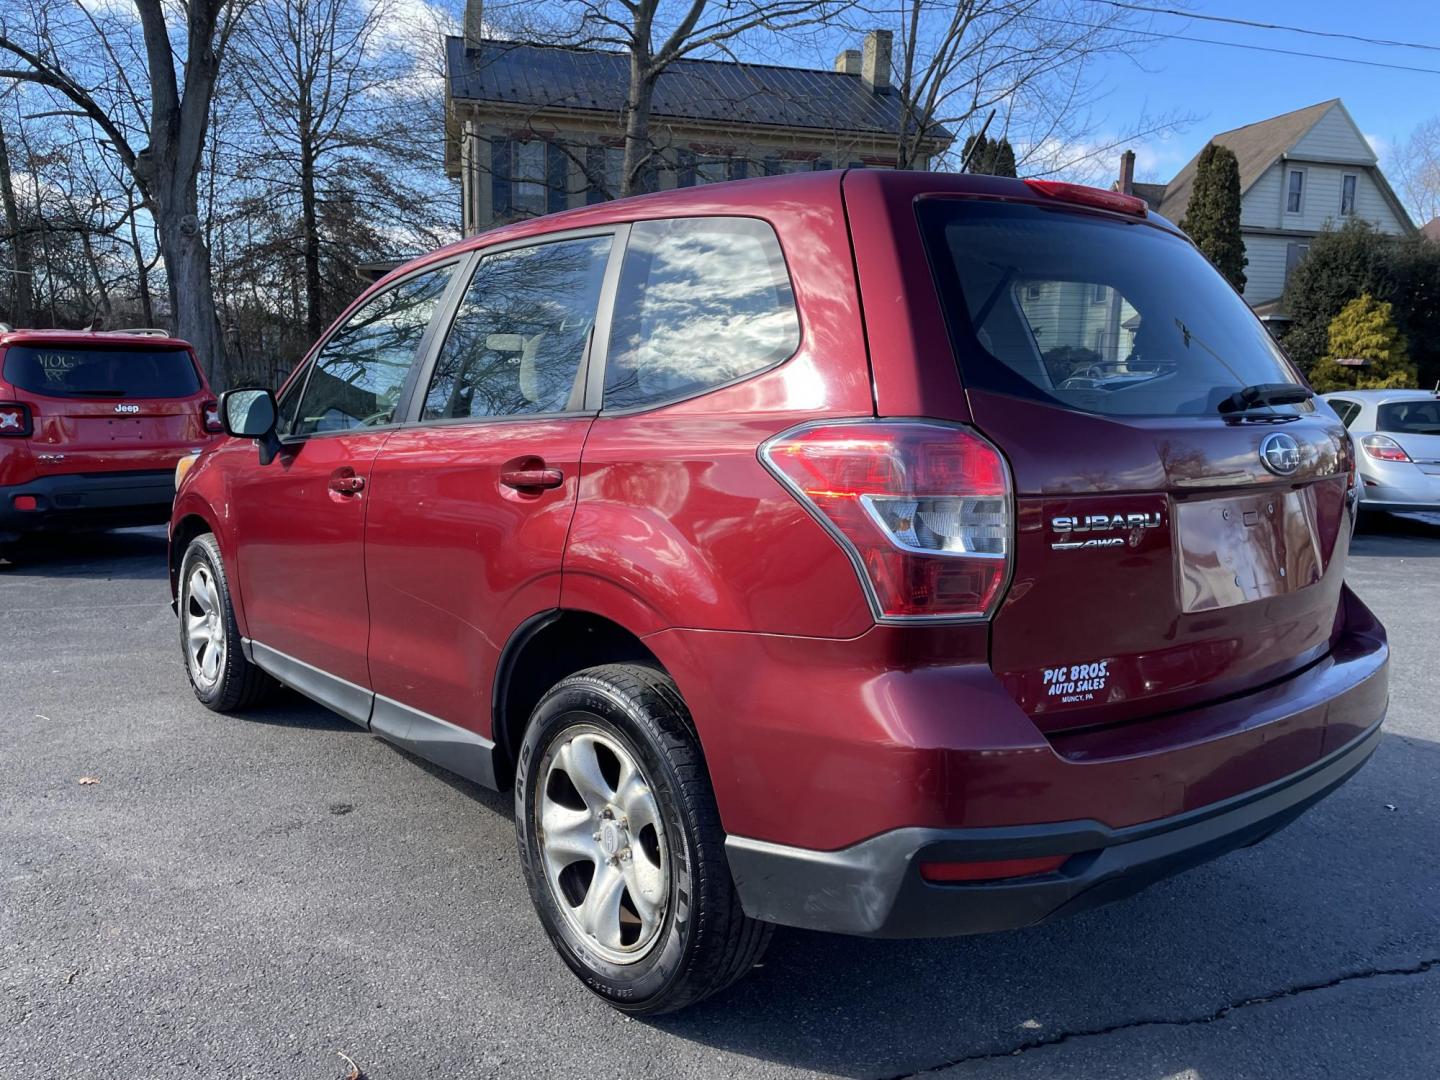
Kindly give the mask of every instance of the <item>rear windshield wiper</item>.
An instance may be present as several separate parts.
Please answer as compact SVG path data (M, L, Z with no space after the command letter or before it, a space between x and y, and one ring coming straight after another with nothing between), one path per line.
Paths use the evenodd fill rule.
M1270 383L1249 386L1235 392L1218 404L1218 411L1223 414L1242 412L1259 407L1302 403L1309 400L1315 395L1308 387L1292 383Z

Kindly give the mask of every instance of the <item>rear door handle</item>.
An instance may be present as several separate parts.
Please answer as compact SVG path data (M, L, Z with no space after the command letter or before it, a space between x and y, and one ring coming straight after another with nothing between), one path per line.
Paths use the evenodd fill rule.
M537 467L503 470L500 474L500 483L508 487L519 490L540 490L557 488L565 481L561 469Z
M360 493L365 488L365 480L363 476L349 475L335 475L331 477L329 485L331 490L342 494L351 495Z

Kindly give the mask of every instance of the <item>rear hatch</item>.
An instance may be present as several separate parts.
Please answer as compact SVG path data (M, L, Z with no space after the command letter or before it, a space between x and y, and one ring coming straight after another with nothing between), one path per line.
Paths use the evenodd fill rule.
M1422 471L1430 475L1440 476L1440 398L1418 399L1383 402L1377 406L1376 432L1394 441Z
M992 622L991 667L1042 729L1054 731L1149 716L1238 694L1286 677L1326 654L1335 628L1348 536L1349 443L1339 422L1308 399L1300 379L1240 297L1186 240L1140 217L1057 203L932 196L916 204L974 424L1006 454L1012 470L1017 510L1012 585ZM1263 386L1258 404L1230 400L1239 390Z
M86 345L61 344L10 345L4 352L3 375L34 412L34 433L31 443L41 473L165 469L183 452L206 443L205 408L210 402L190 352L185 349L123 344Z

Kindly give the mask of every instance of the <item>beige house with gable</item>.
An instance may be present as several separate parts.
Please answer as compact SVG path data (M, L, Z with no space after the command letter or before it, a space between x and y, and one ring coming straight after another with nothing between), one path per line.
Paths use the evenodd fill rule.
M1352 218L1368 221L1382 232L1398 236L1415 232L1415 226L1379 168L1377 157L1342 101L1337 98L1213 136L1210 141L1233 150L1238 160L1242 201L1241 227L1248 260L1244 297L1263 317L1283 318L1277 304L1289 274L1327 224L1335 228ZM1157 211L1176 224L1186 215L1199 153L1167 184L1133 183L1133 153L1127 151L1116 188L1142 196Z

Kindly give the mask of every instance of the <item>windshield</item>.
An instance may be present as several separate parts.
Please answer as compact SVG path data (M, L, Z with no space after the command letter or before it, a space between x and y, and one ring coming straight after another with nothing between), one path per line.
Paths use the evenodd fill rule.
M69 348L61 346L11 346L4 354L4 378L18 389L47 396L74 397L180 398L196 394L200 388L199 378L189 353L183 350L103 349Z
M1421 400L1385 403L1378 406L1377 415L1377 431L1382 432L1409 434L1440 435L1440 400Z
M929 198L917 204L922 228L966 384L1100 414L1173 416L1215 414L1221 402L1243 387L1299 381L1272 339L1241 298L1191 245L1159 228L1106 215L1024 204ZM1260 412L1290 415L1314 411L1312 402L1262 407Z

